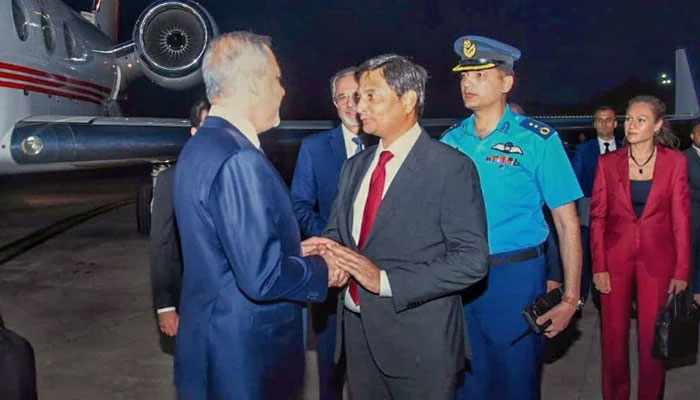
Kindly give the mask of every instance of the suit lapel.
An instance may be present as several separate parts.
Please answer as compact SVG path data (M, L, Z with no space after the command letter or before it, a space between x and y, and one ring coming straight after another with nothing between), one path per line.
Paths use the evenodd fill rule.
M616 137L614 138L616 145L616 149L621 149L623 146L623 141L620 139Z
M338 164L338 165L342 165L347 158L344 139L341 125L339 126L333 130L329 136L329 142L332 152L334 158Z
M617 164L619 178L624 196L622 202L629 213L636 219L636 215L633 208L631 198L630 184L629 171L629 164L626 151L616 153L619 158Z
M352 246L356 251L357 247L357 244L354 239L352 234L354 213L354 204L360 188L363 178L368 172L368 170L376 152L377 147L373 145L373 147L357 156L359 158L356 164L354 174L351 175L350 191L351 191L347 206L349 209L346 222L348 230L347 234L351 240Z
M415 187L420 187L420 183L416 180L416 173L423 161L426 157L428 148L427 145L430 139L425 131L422 131L418 139L402 164L387 191L381 203L365 245L365 249L369 245L373 238L392 220L395 210L401 208L402 203L411 200L411 196L407 194Z
M600 154L599 144L597 139L595 139L594 146L591 146L590 152L591 152L592 161L593 161L592 167L595 168L597 165Z
M664 182L670 182L670 177L668 176L667 161L666 159L667 155L666 149L659 145L656 145L657 156L655 162L650 191L647 200L640 218L641 221L654 207L658 197L662 196L662 185L666 186Z

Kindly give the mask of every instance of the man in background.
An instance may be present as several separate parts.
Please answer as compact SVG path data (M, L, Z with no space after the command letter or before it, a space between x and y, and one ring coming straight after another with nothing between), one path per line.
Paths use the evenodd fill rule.
M692 251L691 256L694 280L694 298L696 303L700 305L700 244L698 243L700 240L700 119L693 124L690 136L692 141L691 145L684 153L688 160L688 172L691 195L691 213L692 217L691 224Z
M591 289L594 303L599 310L600 302L599 293L591 285L592 280L591 255L589 233L589 214L591 194L596 173L599 156L614 151L622 146L622 142L613 135L618 124L615 111L612 107L604 105L597 108L594 114L594 128L596 132L596 137L581 144L577 147L572 161L572 165L583 192L584 197L577 201L577 205L581 227L582 257L581 295L585 302Z
M182 261L180 241L173 206L172 191L175 168L168 168L159 173L155 181L152 207L150 241L150 251L151 281L154 306L157 312L159 329L166 336L173 337L177 334L178 324L178 310L182 277ZM209 103L205 100L198 100L190 110L190 134L194 135L205 119L209 110Z
M291 188L291 195L295 214L303 234L307 237L320 236L326 226L336 194L341 168L346 159L362 151L364 135L360 135L360 122L357 115L355 96L358 86L354 76L356 67L349 67L336 72L330 80L332 100L341 123L333 129L308 136L302 142L297 160ZM334 360L337 296L337 292L330 292L325 302L311 305L312 317L312 326L316 340L319 375L320 400L342 399L343 379L342 363L335 364Z

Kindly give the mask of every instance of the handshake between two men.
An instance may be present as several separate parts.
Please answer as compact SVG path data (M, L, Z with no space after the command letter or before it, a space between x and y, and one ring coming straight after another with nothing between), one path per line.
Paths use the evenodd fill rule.
M301 242L302 250L302 256L320 255L323 258L328 268L329 287L341 287L345 286L351 277L359 284L369 291L375 294L379 294L381 277L380 270L372 261L360 254L329 239L321 237L312 237Z

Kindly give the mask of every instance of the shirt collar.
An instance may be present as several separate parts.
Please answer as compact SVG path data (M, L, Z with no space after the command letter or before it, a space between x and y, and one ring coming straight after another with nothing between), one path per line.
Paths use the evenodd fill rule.
M358 136L347 128L344 124L341 123L341 128L344 139L344 140L347 144L349 142L354 144L352 141L353 138Z
M700 155L700 148L698 147L694 144L692 144L692 146L698 155L699 157Z
M508 133L510 128L511 123L513 123L515 117L519 115L512 112L509 104L507 104L503 115L497 124L494 131L498 130L504 133ZM475 129L475 114L473 114L464 121L464 127L467 133L471 134L473 136L477 136ZM492 132L483 138L489 137Z
M216 105L212 105L210 109L209 116L215 116L226 120L240 131L256 148L260 149L261 147L259 138L255 129L251 122L244 117L223 107Z
M602 144L605 143L611 143L611 144L615 142L614 138L609 140L605 140L598 136L597 135L598 142Z
M385 150L390 150L396 159L405 159L408 154L418 139L422 131L423 130L417 122L408 131L393 142L388 148L384 147L384 143L380 140L377 151L379 153Z

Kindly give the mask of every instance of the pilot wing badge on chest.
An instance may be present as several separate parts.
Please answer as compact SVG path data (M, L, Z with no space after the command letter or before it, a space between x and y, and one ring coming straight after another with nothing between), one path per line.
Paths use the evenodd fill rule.
M492 146L491 149L496 150L503 153L510 154L515 154L524 155L523 150L519 146L515 145L511 142L507 142L505 143L498 143Z

